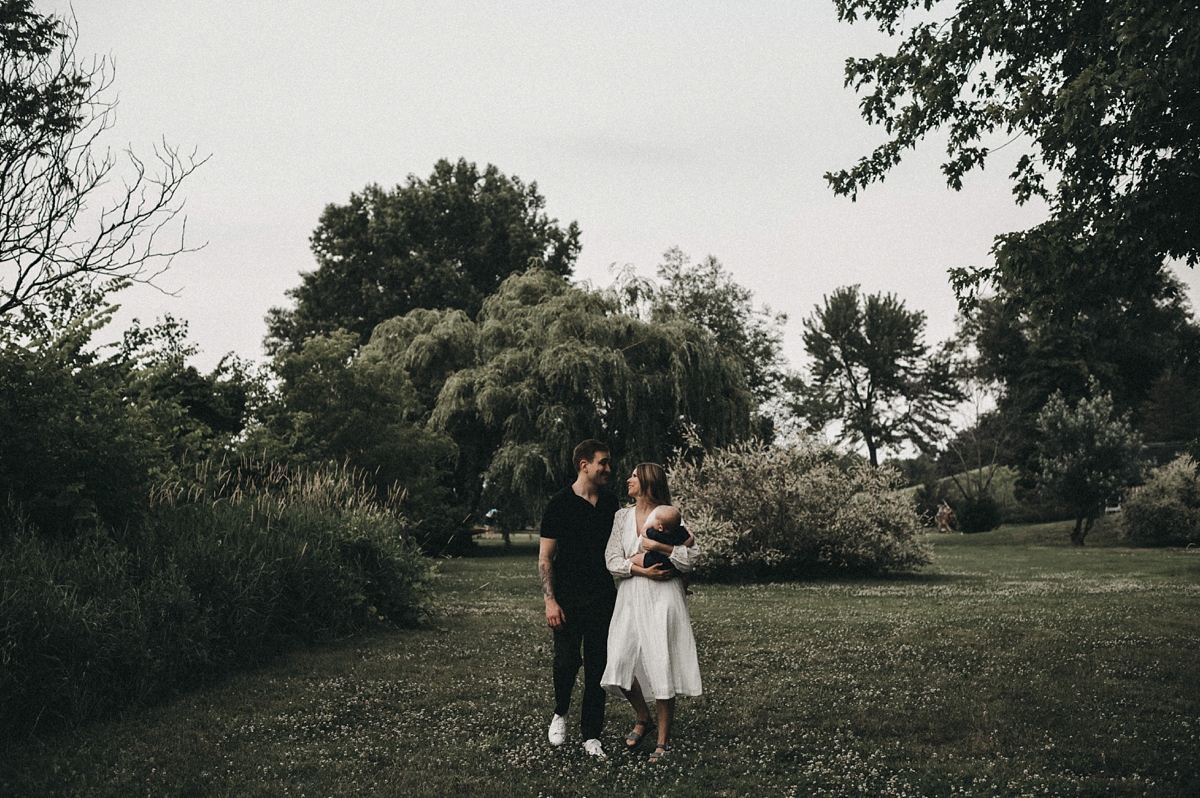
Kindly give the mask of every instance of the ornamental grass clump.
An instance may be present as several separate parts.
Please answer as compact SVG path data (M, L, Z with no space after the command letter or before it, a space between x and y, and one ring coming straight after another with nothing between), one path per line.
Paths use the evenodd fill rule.
M15 734L106 716L124 707L155 700L193 682L269 658L302 642L330 639L380 624L415 625L429 616L431 565L407 539L402 519L372 499L359 476L346 469L328 467L309 470L244 464L232 469L202 467L189 483L161 487L141 522L119 529L98 525L65 539L45 536L10 506L0 517L0 726Z
M677 458L672 464L670 484L689 522L698 531L700 547L699 573L713 578L784 577L831 572L873 574L911 570L932 562L929 547L916 539L922 527L911 498L897 491L899 476L895 470L860 464L843 467L836 449L809 439L785 446L770 446L752 441L708 453L698 462Z

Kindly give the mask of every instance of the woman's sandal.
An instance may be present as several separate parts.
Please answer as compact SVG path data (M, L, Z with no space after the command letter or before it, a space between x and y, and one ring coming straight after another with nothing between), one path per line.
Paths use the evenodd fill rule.
M665 744L658 744L653 752L649 755L649 762L653 763L657 763L664 757L665 753L669 750L669 746Z
M631 749L637 746L644 736L654 729L654 724L653 720L642 721L640 719L636 721L634 728L625 738L627 748ZM637 731L637 726L642 726L644 731L640 732Z

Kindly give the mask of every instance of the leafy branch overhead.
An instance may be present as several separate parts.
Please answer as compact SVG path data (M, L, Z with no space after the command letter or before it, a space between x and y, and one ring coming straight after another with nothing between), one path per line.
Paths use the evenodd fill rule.
M1168 257L1194 266L1200 258L1200 15L1190 0L1147 3L1140 0L1027 2L1023 0L961 0L947 19L933 18L938 6L930 0L834 0L843 21L872 20L885 34L902 36L896 53L846 61L846 84L863 93L862 117L883 128L889 139L852 167L825 175L834 192L853 198L870 183L879 181L930 132L945 131L948 156L941 167L951 188L960 189L965 175L1015 138L1031 144L1010 175L1018 203L1041 197L1049 203L1051 218L1030 230L1002 235L995 240L995 266L951 271L960 299L969 300L984 282L1070 295L1064 288L1101 277L1129 287L1154 276Z

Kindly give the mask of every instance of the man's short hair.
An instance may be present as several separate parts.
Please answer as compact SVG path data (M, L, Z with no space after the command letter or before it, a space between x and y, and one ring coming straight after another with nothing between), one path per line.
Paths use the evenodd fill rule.
M580 463L585 460L589 463L593 461L597 452L603 452L607 454L611 454L609 447L601 441L593 439L587 439L577 445L574 450L573 455L573 465L577 472L580 470Z

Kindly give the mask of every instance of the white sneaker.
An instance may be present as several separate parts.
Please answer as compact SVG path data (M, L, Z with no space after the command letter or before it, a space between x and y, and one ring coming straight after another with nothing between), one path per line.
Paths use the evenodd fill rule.
M566 732L566 717L555 714L553 717L548 730L548 739L551 744L555 746L561 745L565 742Z
M590 755L599 759L606 759L607 757L602 747L600 740L595 738L586 740L583 744L584 750Z

